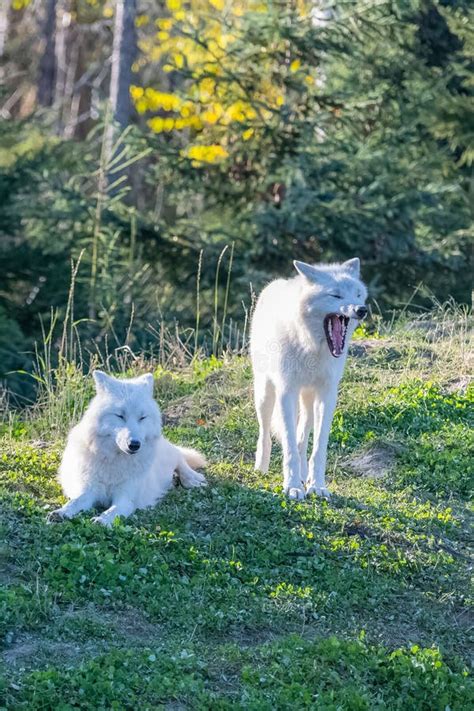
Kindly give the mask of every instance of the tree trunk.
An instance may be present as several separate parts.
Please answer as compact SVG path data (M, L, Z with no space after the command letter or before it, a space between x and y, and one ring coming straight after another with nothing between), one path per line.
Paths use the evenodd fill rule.
M3 58L5 51L5 47L7 39L9 22L9 17L10 3L5 0L1 0L0 5L0 58Z
M56 71L57 73L55 48L56 40L56 18L57 0L46 0L46 6L45 17L42 31L43 51L39 65L38 90L37 96L39 104L43 106L53 106L55 95Z
M129 91L132 77L132 65L137 52L135 27L136 7L136 0L117 0L116 4L112 58L110 92L110 98L113 120L124 130L129 123L131 111L131 104Z
M131 111L130 88L132 77L132 67L137 51L135 23L137 0L117 0L115 12L114 34L111 64L110 99L110 106L111 112L109 125L106 129L105 142L105 156L106 163L120 154L124 147L119 143L113 148L117 126L121 132L126 129L130 120ZM119 165L114 165L113 170L106 169L106 181L109 185L110 194L116 194L118 190L124 186L126 174L126 170L121 170ZM110 188L112 183L116 183L114 187Z

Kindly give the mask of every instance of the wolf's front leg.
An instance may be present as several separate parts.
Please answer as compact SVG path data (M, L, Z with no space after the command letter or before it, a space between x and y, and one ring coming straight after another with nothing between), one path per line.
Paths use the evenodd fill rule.
M315 493L326 498L330 498L330 493L326 486L325 475L328 443L329 435L337 398L337 386L332 390L317 394L314 404L314 417L315 425L313 450L309 461L308 470L308 475L306 491L307 494Z
M305 483L307 479L308 469L307 459L308 455L308 444L310 431L313 426L314 414L314 403L315 395L313 390L307 389L301 391L299 402L298 422L297 431L297 439L300 458L300 474L302 482Z
M282 426L281 438L283 453L283 484L284 490L292 499L303 499L305 495L304 485L301 479L300 462L300 456L297 442L296 429L296 421L298 397L298 392L294 390L279 393L278 402Z
M93 491L87 491L74 499L72 499L62 506L49 514L47 519L48 523L52 523L54 521L62 521L66 518L72 518L82 511L86 511L92 508L96 502L96 497Z
M115 519L120 516L127 517L131 515L135 511L136 507L129 497L123 494L122 496L114 498L112 505L100 515L92 518L93 522L98 523L107 527L110 527Z
M75 516L82 511L92 508L96 502L96 497L93 491L87 491L78 497L67 502L65 505L58 509L51 512L48 516L48 523L65 519L69 519Z

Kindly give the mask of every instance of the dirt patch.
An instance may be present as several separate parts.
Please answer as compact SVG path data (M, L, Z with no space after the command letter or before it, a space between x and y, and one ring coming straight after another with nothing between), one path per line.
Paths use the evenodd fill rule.
M179 399L167 407L163 413L163 422L165 426L172 427L183 425L197 425L212 424L221 412L222 408L222 404L218 397L214 398L206 397L206 398L190 395Z
M366 339L358 339L352 342L349 349L350 356L351 355L358 358L365 358L371 361L371 357L376 355L380 356L379 352L383 352L384 361L391 361L400 359L403 355L399 348L395 346L395 342L387 338L368 338Z
M473 376L468 375L464 375L460 377L450 381L444 389L447 393L454 394L466 394L469 386L474 380Z
M56 661L62 664L71 662L84 657L93 656L100 652L96 642L78 643L51 640L40 635L25 634L18 637L16 642L10 647L3 651L1 657L6 665L14 667L33 667L37 668L50 665Z
M162 638L163 635L161 626L155 623L150 622L140 611L133 609L127 609L117 613L109 613L101 615L102 623L110 624L115 627L117 634L131 641L135 641L152 645Z
M105 629L115 637L130 642L142 642L152 644L162 637L162 627L148 620L148 619L141 611L134 608L125 608L115 611L102 610L91 604L84 608L70 609L63 613L59 622L62 629L67 632L69 621L80 624L82 620L89 625L96 623L98 628Z
M23 633L16 636L14 642L1 652L0 658L8 667L41 668L56 664L63 665L94 657L114 647L146 647L154 645L163 638L162 627L152 623L139 611L132 608L112 612L99 610L93 604L85 608L69 609L55 618L46 636L40 633ZM83 638L89 636L90 626L97 624L97 637L93 632L92 639ZM103 631L104 637L100 638Z
M230 375L228 371L224 369L219 369L211 372L205 379L206 385L217 386L223 386L228 384L230 379Z
M177 426L186 422L189 417L194 405L193 395L186 395L174 402L165 409L163 413L163 424L170 427Z
M363 338L365 339L356 339L351 342L349 351L351 355L358 357L364 356L368 353L375 350L385 346L389 345L389 339Z
M350 469L354 474L368 478L375 479L379 479L385 477L393 468L397 449L394 445L378 444L372 447L357 454L357 453L343 460L342 464Z

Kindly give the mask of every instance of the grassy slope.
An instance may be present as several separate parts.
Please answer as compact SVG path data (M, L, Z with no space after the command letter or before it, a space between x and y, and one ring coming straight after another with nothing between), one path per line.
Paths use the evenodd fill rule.
M444 319L396 328L381 340L357 341L343 383L330 446L329 477L334 496L330 501L289 502L281 493L280 460L278 450L269 477L253 473L251 461L257 432L251 399L251 374L246 360L235 358L225 363L200 362L192 370L159 374L156 393L166 412L170 439L202 448L211 460L207 490L175 491L156 509L141 512L108 531L91 524L87 515L65 525L45 525L46 510L62 500L54 478L62 444L55 434L57 402L34 423L16 424L5 433L0 461L3 553L0 613L5 677L0 687L0 703L11 709L105 708L386 709L465 709L474 707L473 689L466 671L471 641L469 615L469 487L472 482L473 431L469 427L474 394L464 378L469 368L465 324ZM41 445L30 442L44 426L52 428Z

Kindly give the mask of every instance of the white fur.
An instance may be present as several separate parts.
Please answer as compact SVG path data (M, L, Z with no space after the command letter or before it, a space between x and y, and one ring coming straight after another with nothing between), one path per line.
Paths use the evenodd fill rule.
M205 467L205 459L199 452L175 446L163 436L160 410L153 397L153 375L148 375L126 380L119 380L95 370L96 394L80 422L70 432L59 470L59 478L64 494L71 500L49 516L52 520L72 517L99 504L107 509L93 520L109 527L117 516L129 516L137 509L152 506L172 488L175 471L186 488L206 485L205 477L190 467ZM134 443L141 445L135 453L129 452Z
M294 262L298 275L290 279L278 279L270 283L262 292L257 302L252 320L250 348L254 377L255 403L259 425L259 436L256 454L255 469L268 472L271 452L271 430L278 435L282 442L284 491L292 498L300 499L311 493L329 497L325 479L327 444L337 398L338 385L343 371L350 339L357 324L356 309L364 306L368 293L360 278L360 266L358 258L339 264L313 266L300 262ZM323 328L324 318L329 314L340 314L350 318L342 355L336 359L330 351ZM309 463L307 457L309 433L314 426L314 443Z

